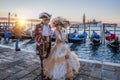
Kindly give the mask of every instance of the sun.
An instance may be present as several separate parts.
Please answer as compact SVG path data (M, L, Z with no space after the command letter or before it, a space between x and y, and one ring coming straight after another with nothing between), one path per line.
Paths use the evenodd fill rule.
M19 23L21 26L25 26L26 23L25 19L19 19Z

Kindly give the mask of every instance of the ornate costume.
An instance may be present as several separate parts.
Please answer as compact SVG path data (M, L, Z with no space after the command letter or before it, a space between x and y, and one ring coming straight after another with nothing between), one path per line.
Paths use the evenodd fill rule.
M44 79L43 68L43 67L44 61L43 63L44 58L47 58L50 52L51 46L51 37L49 36L44 36L42 35L43 29L43 25L41 24L37 24L39 25L36 25L35 35L36 47L36 54L39 56L41 64L41 73L42 79Z
M53 80L65 80L66 78L70 78L75 77L73 76L77 73L80 66L80 63L79 62L76 54L70 51L69 47L67 47L67 45L65 43L66 37L64 33L60 31L59 32L56 28L55 33L56 40L55 44L51 50L51 52L48 58L44 60L44 65L43 63L44 67L43 65L44 70L44 74L48 77ZM56 22L56 20L52 22L55 24L54 22Z
M43 20L42 21L40 24L36 25L35 34L35 39L37 44L36 49L36 51L40 58L41 64L41 74L43 80L44 78L43 71L43 67L44 61L43 63L44 58L47 58L50 52L51 46L51 37L50 33L51 29L49 25L49 20L50 22L51 15L45 12L41 13L39 16L39 18Z
M39 52L37 53L40 56L40 59L42 57L42 58L48 57L49 53L50 53L50 49L51 49L51 38L49 34L48 36L45 36L42 34L44 31L43 31L43 27L44 27L42 24L38 24L38 25L36 25L36 28L40 28L40 30L38 30L36 29L36 31L35 31L36 34L35 34L35 39L37 44L40 44L36 46L36 49ZM51 27L49 26L49 27ZM49 28L50 29L50 28ZM50 30L49 31L50 31Z
M48 57L49 53L50 53L51 45L51 38L50 33L51 29L49 24L48 24L51 17L51 15L45 12L41 13L39 16L39 18L43 20L42 21L40 24L36 25L35 34L35 39L37 44L36 49L38 53L36 54L39 54L41 59L42 58Z

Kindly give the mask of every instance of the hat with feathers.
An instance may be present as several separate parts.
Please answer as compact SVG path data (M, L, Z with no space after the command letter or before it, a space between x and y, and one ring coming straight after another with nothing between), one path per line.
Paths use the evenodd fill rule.
M41 13L40 12L39 19L46 18L51 19L51 17L52 15L45 12Z
M70 26L70 22L67 20L61 17L57 17L53 19L51 23L56 25L57 28L58 25L62 25L63 28L68 28L66 27Z

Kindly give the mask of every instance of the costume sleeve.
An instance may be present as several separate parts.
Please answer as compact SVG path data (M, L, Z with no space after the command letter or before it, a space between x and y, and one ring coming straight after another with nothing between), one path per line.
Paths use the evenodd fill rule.
M62 41L63 41L60 34L56 29L55 32L55 36L57 40Z

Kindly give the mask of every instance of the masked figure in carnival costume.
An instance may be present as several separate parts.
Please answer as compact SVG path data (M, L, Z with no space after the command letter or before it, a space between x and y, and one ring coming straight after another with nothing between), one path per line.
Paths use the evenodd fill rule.
M49 24L51 17L51 15L45 12L44 12L39 15L39 19L41 19L41 20L40 24L37 24L36 27L35 32L35 34L34 38L35 36L36 46L36 53L39 57L41 62L41 74L43 77L43 63L44 65L43 60L48 57L50 52L51 46L51 28Z
M48 58L44 60L44 65L43 63L44 67L43 65L44 69L44 72L45 76L50 78L52 80L58 80L73 79L73 76L74 78L76 73L77 75L80 65L80 63L79 63L77 55L73 52L70 51L69 46L68 48L65 42L66 42L66 37L63 31L63 29L70 25L70 22L63 18L59 17L55 18L54 18L51 23L51 27L52 27L56 28L54 32L55 34L56 39L55 44L51 50L51 52L48 57Z

